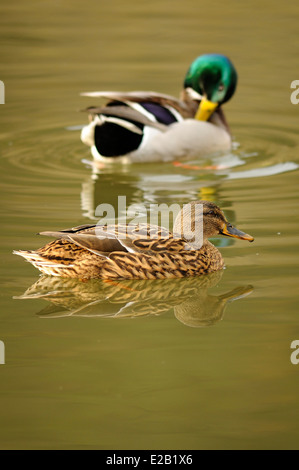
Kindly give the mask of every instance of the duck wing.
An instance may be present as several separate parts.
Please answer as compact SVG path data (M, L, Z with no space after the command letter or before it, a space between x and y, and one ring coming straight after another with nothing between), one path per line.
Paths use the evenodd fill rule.
M113 106L96 107L92 106L85 109L82 111L88 112L90 116L93 120L99 116L102 116L102 118L98 118L97 124L101 125L105 122L108 122L120 125L125 128L131 131L142 135L142 128L136 126L137 123L148 126L153 127L162 131L167 131L167 125L161 123L154 120L154 116L149 113L143 108L139 109L135 109L128 106L123 106L118 104Z
M62 239L72 243L97 255L102 256L109 257L111 253L117 252L140 253L144 253L151 254L161 252L177 253L183 251L189 251L193 249L185 240L176 238L165 228L153 225L145 224L132 225L121 224L104 226L98 225L84 225L60 231L47 231L39 233L39 235L48 236L58 239Z
M89 114L89 124L83 127L81 134L82 142L92 148L92 153L95 158L100 160L109 157L122 157L136 151L135 158L144 160L144 152L153 147L157 136L166 132L171 125L183 122L188 118L193 118L195 113L193 106L189 103L171 96L153 92L99 92L83 92L84 96L107 99L104 106L91 106L83 110ZM155 152L153 148L149 158L151 161Z
M104 256L108 253L116 251L127 251L116 237L102 231L98 233L97 229L97 225L83 225L73 228L60 231L48 231L40 232L39 235L47 236L65 240L91 252L97 255Z
M120 103L120 102L124 103L128 106L132 105L132 103L154 103L163 107L175 109L183 118L193 117L194 113L193 111L187 103L174 97L170 95L149 91L120 92L113 92L97 91L95 92L85 92L80 94L83 96L87 96L97 98L103 98L109 100L109 104L116 102Z

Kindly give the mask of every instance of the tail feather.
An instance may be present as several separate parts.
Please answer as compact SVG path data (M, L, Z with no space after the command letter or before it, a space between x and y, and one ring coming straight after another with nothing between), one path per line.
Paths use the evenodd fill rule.
M43 273L56 276L61 276L62 274L61 270L68 270L69 268L73 268L73 264L64 264L55 262L45 258L36 252L34 251L16 250L12 253L21 256L27 261L29 262Z

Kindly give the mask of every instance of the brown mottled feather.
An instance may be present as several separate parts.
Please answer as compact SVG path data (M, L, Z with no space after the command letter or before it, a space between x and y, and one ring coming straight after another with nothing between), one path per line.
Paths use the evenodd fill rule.
M30 262L43 273L58 276L83 278L122 279L161 279L187 277L214 272L223 268L224 264L221 254L216 247L208 241L209 237L221 233L252 241L252 237L233 228L226 220L223 213L215 204L205 201L195 201L190 204L191 209L182 209L175 222L175 237L165 228L141 223L137 226L124 224L103 226L97 225L89 225L76 227L58 232L41 232L42 235L53 236L57 239L35 251L18 251L14 253L22 256ZM192 222L197 204L202 208L203 222L203 243L197 246L182 237L178 239L178 229L181 225L181 220ZM230 235L227 226L231 232Z

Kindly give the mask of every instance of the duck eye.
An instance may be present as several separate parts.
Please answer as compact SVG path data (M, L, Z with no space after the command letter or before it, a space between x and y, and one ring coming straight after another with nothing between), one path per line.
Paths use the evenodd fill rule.
M213 210L209 210L207 214L210 215L215 215L214 211Z
M223 83L220 83L219 88L218 86L218 91L221 92L224 90L224 86Z

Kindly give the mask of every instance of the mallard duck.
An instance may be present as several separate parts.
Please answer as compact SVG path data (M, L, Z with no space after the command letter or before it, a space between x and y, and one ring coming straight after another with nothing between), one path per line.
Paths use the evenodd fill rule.
M185 77L183 90L179 100L171 96L153 92L86 92L81 95L97 98L104 98L109 101L104 107L90 107L85 110L89 115L90 123L82 129L81 140L90 147L95 160L105 162L115 162L119 161L123 163L138 162L171 161L186 157L199 157L218 152L230 150L231 146L231 135L221 105L229 100L234 94L237 83L237 73L233 64L226 56L218 54L206 54L196 58L192 63Z
M189 204L185 204L176 217L172 233L165 228L147 224L129 225L124 224L103 226L99 225L84 225L66 230L50 232L41 232L41 235L56 237L56 240L35 251L15 251L14 253L24 257L43 273L57 276L86 278L119 279L152 279L175 278L199 275L217 271L223 268L224 264L221 254L218 250L208 239L219 234L244 240L253 241L253 237L233 227L226 219L221 209L211 202L207 201L194 201Z

